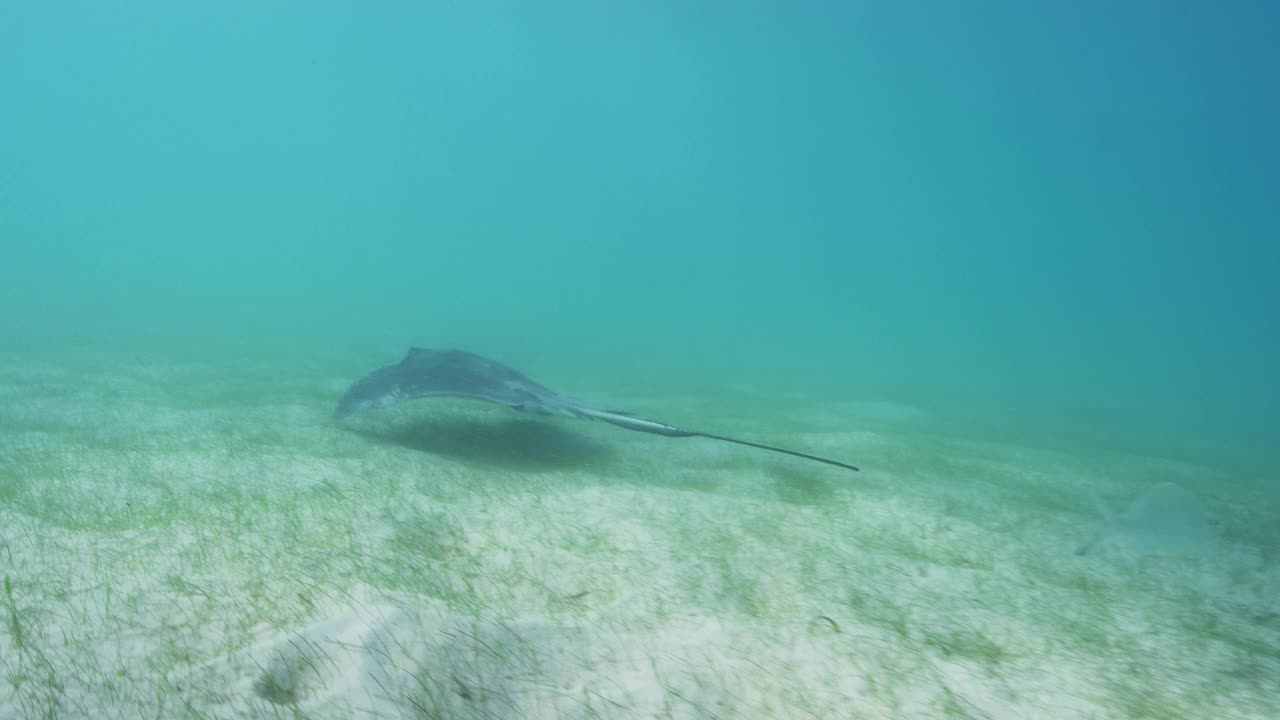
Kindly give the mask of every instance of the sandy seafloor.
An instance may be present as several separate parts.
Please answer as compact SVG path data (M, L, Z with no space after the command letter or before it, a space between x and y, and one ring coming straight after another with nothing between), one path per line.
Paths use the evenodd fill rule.
M501 408L461 402L413 403L345 429L331 419L333 403L354 376L319 363L208 360L80 349L56 353L3 353L0 370L0 718L1280 718L1280 552L1276 510L1264 490L1209 465L1117 449L1087 453L965 436L921 409L870 398L831 402L740 387L666 390L521 368L558 390L667 421L845 459L865 468L860 474L707 440L654 438L587 421L533 419ZM1099 523L1089 490L1120 503L1160 481L1175 481L1202 497L1214 516L1216 540L1198 553L1138 556L1120 539L1087 558L1072 553Z

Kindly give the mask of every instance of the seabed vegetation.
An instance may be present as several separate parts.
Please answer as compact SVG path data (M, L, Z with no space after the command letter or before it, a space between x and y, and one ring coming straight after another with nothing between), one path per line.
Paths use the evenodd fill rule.
M1197 463L1117 452L1088 454L947 435L945 423L908 422L855 405L809 411L795 398L749 397L752 413L734 412L734 392L696 398L651 387L629 407L661 402L663 416L857 460L861 475L716 444L641 436L590 423L526 418L488 405L416 403L347 427L334 423L331 404L351 375L345 365L195 361L105 353L89 357L7 353L0 366L0 718L882 718L1271 718L1280 716L1280 523L1256 490ZM1195 552L1136 552L1120 534L1084 557L1074 553L1104 523L1089 495L1134 499L1158 482L1174 482L1196 494L1212 518L1213 540Z

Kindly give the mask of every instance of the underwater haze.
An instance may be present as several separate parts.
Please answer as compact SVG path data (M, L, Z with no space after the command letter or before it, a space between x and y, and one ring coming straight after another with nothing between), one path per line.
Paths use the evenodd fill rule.
M287 706L321 717L962 717L1276 717L1273 678L1280 669L1280 375L1280 92L1279 6L1263 2L620 2L479 0L176 3L8 2L0 6L0 557L4 569L0 717L267 717ZM860 475L692 440L654 439L583 421L533 420L501 409L411 402L351 427L330 417L347 384L417 346L466 349L508 363L570 397L859 464ZM1119 508L1172 481L1177 519L1139 515L1140 553L1093 508L1092 494ZM303 649L332 642L381 650L330 658L322 673Z
M959 403L1018 404L1036 419L1101 418L1152 424L1176 446L1206 439L1263 453L1280 442L1273 410L1280 403L1277 269L1280 98L1268 79L1280 56L1265 34L1279 14L1264 3L1220 11L1189 3L984 4L950 8L925 4L555 3L281 3L193 7L162 2L11 4L0 23L2 289L6 330L15 338L115 337L179 330L199 338L389 338L546 351L559 362L627 363L673 373L687 366L749 378L798 376Z

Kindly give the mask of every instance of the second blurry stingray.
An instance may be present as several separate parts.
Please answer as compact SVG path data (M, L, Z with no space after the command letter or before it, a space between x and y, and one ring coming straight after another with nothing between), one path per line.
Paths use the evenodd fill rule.
M1193 493L1172 482L1164 482L1153 487L1138 497L1124 512L1117 514L1098 496L1091 492L1090 496L1105 520L1093 537L1076 551L1076 555L1089 555L1111 540L1124 538L1140 556L1168 553L1190 553L1204 548L1212 542L1214 533L1206 507Z

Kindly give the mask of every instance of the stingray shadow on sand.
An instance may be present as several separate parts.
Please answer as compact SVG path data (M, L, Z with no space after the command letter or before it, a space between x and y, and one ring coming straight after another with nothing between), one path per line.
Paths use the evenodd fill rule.
M551 423L528 419L515 419L491 421L472 417L432 417L407 420L390 425L367 426L352 429L370 439L471 464L527 472L543 472L601 466L615 454L610 446Z

